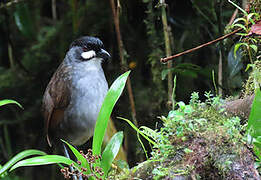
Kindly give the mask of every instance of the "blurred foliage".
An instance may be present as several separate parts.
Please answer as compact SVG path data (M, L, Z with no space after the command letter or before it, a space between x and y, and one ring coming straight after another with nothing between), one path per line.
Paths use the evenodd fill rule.
M40 1L26 0L15 2L11 0L0 1L0 87L1 99L15 99L23 105L24 110L19 110L11 105L1 107L0 129L5 126L7 134L0 130L0 165L6 162L9 156L4 145L8 140L13 155L27 148L46 149L46 143L43 137L43 119L41 115L41 100L46 86L53 73L63 59L70 43L77 37L84 35L98 36L104 43L106 48L112 55L112 61L104 64L104 68L109 84L120 74L120 65L116 39L109 1L81 0L56 0L57 19L53 18L51 1L44 0ZM167 95L167 82L162 80L162 74L167 73L166 65L159 64L159 59L164 56L164 42L160 15L160 11L157 7L158 0L127 0L118 2L121 9L120 22L122 37L128 56L128 64L134 64L131 79L139 124L155 128L156 117L167 113L166 103ZM217 75L219 52L221 48L224 61L224 88L225 95L235 94L246 77L240 64L234 65L232 57L233 47L239 39L237 36L226 40L222 43L215 44L178 58L173 63L172 72L177 75L176 96L177 101L188 102L193 91L201 92L214 90L211 71L214 70ZM191 48L221 36L232 15L235 8L225 0L201 1L188 1L166 0L168 21L173 33L173 52L177 53ZM131 118L128 97L125 93L114 109L113 117L120 115ZM129 144L128 151L130 157L129 162L131 166L142 159L138 150L142 151L140 146ZM120 122L115 122L118 129L130 133L129 127ZM16 172L33 180L32 168L24 172ZM260 12L260 1L253 1L254 5L255 12ZM46 179L55 178L55 174L45 173L42 178ZM239 13L238 18L243 15Z

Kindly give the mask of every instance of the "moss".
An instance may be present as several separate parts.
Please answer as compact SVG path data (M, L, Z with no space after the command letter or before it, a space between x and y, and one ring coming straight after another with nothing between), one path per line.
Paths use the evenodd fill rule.
M161 118L165 125L159 130L155 130L151 135L145 132L146 135L150 136L156 143L153 148L150 159L129 170L125 170L118 175L116 179L130 179L134 178L147 179L173 179L178 178L185 179L189 178L216 179L225 179L234 177L234 167L241 163L243 157L248 154L251 160L251 153L244 146L243 137L240 132L243 128L240 124L240 119L237 117L228 117L221 107L223 102L220 98L211 96L209 93L204 94L209 97L204 103L199 101L196 97L188 106L180 102L178 109L169 113L168 117L161 116Z

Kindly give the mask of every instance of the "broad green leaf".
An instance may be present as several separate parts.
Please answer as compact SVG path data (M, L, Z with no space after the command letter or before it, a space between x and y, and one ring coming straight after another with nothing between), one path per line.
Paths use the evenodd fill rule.
M17 102L13 100L7 99L3 99L5 100L0 100L0 106L2 106L8 104L15 104L19 106L19 107L23 109L22 105L21 105Z
M22 33L25 36L30 39L34 38L35 34L35 31L33 23L33 19L30 14L30 11L28 7L27 3L19 3L16 5L16 9L14 13L15 22L18 28Z
M261 136L257 136L259 137L253 138L253 141L252 139L254 146L255 144L255 147L259 148L260 151L261 149Z
M258 148L256 145L255 147L254 145L253 150L255 154L259 159L260 161L261 157L261 150L260 152L261 148Z
M102 170L103 168L104 176L106 177L109 170L114 159L118 153L122 143L123 139L123 132L121 131L119 132L117 132L111 139L105 148L102 155L101 166Z
M42 151L36 150L30 149L32 150L26 150L21 152L16 155L3 166L0 170L0 175L2 174L10 168L17 162L26 157L36 155L46 155L46 153Z
M249 116L248 125L248 129L251 129L251 136L255 138L258 138L256 137L261 136L261 116L260 112L261 104L261 92L259 88L258 88L255 93L255 97L252 106L251 111Z
M115 80L108 91L101 108L98 116L94 132L93 140L93 144L92 148L94 156L95 155L100 155L101 153L101 148L103 140L107 126L112 110L120 96L121 95L126 83L128 77L130 73L130 71L127 71Z
M65 164L69 166L71 166L71 165L76 168L80 171L81 170L79 165L77 163L70 159L66 157L58 155L43 155L45 156L40 156L27 159L20 161L13 166L10 170L11 171L19 167L32 166L45 165L52 164L56 164L60 163Z
M78 161L82 162L81 163L80 166L86 168L87 168L87 172L85 173L90 174L91 172L90 167L88 163L86 158L75 148L67 142L61 139L61 141L65 143L67 146L68 144L68 146L76 157Z

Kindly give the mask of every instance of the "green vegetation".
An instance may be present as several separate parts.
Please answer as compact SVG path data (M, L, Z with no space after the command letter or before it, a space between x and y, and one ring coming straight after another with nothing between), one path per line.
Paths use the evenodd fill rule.
M116 175L117 179L125 179L126 177L139 178L148 177L151 179L173 178L179 176L190 177L193 173L195 177L208 178L210 173L214 174L213 169L204 169L202 168L212 165L217 173L224 173L219 175L220 178L230 177L229 171L231 167L231 163L241 156L245 151L244 144L246 139L242 134L245 130L244 126L240 125L240 118L236 117L228 116L223 107L224 101L220 97L215 97L209 92L204 94L207 99L205 102L200 102L198 93L192 93L190 102L187 106L184 102L177 102L178 109L170 111L167 117L163 116L160 117L163 123L163 127L157 130L153 130L147 127L134 128L135 130L147 139L151 143L152 147L151 157L146 161L131 169L124 169L120 174ZM197 159L197 164L192 161ZM115 176L112 171L111 177Z
M58 155L47 155L44 152L36 150L26 150L18 154L5 164L0 170L0 176L9 175L5 172L10 168L10 172L11 171L19 167L44 165L61 163L76 168L77 172L70 172L68 168L63 167L62 172L65 178L71 177L73 175L81 175L85 178L90 178L92 177L97 179L101 178L104 179L110 169L112 162L118 153L123 140L123 133L119 132L114 135L104 149L103 153L101 153L101 148L108 122L113 108L122 93L128 77L130 73L130 70L120 76L111 86L106 96L100 111L97 121L94 133L93 144L93 149L89 150L87 154L80 152L71 145L65 141L62 141L67 144L75 156L77 160L77 162L62 156ZM17 102L9 100L0 101L1 104L8 103L15 103L21 106ZM31 156L37 156L32 158L24 159Z
M117 36L113 24L113 17L109 1L105 0L97 1L63 0L22 1L6 0L0 3L0 85L1 99L7 99L0 102L0 165L0 178L11 179L56 179L62 178L56 166L45 166L33 168L22 168L9 172L10 168L31 165L39 165L39 159L44 164L59 164L65 177L74 175L68 168L61 165L73 165L78 173L83 173L87 177L119 179L137 178L142 179L166 179L175 177L195 179L237 179L236 174L240 177L258 179L261 171L260 104L261 67L260 32L261 9L260 0L245 1L225 0L198 1L158 0L131 0L117 1L115 9L119 14L119 23L126 64L120 64ZM50 150L43 139L43 119L40 112L42 95L51 76L62 60L71 42L82 35L98 36L112 55L112 61L102 64L109 84L118 76L120 70L132 69L131 86L137 114L137 128L130 120L132 107L127 96L123 93L120 101L115 105L119 96L114 96L114 91L110 91L112 98L107 98L109 108L104 108L101 113L96 127L92 149L84 153L67 144L80 163L68 159L62 156L44 154ZM238 32L218 42L174 59L172 69L161 63L160 59L166 56L164 43L168 39L173 54L188 50L232 32L239 28ZM103 152L101 146L110 114L118 130L123 131L114 135ZM123 133L126 140L124 144L130 168L118 162L112 163L123 139ZM166 76L173 72L174 84L171 103L167 95L169 90ZM15 99L23 105L24 110L19 109L13 105L3 106L9 103L20 105L10 99ZM164 21L169 27L164 29L161 15L164 7L166 17ZM235 112L231 113L227 107L233 107ZM123 80L129 75L124 74ZM121 94L122 89L117 92Z

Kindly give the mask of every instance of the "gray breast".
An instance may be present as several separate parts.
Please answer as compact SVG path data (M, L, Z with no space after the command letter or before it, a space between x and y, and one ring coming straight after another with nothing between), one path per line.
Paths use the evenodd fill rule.
M108 85L101 67L100 62L92 61L92 60L85 63L80 63L79 66L74 67L72 82L72 88L71 101L68 107L65 111L65 116L63 123L61 123L61 126L66 127L66 135L65 139L71 143L75 145L80 145L85 143L93 134L94 129L97 118L103 101L108 89Z

